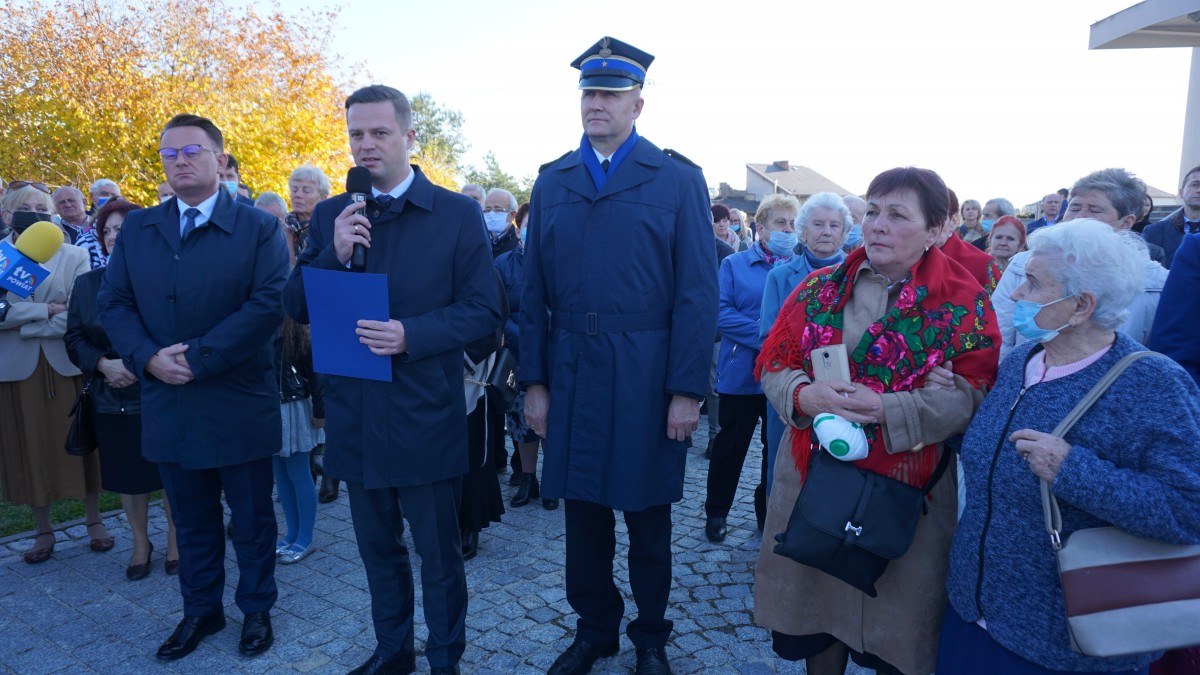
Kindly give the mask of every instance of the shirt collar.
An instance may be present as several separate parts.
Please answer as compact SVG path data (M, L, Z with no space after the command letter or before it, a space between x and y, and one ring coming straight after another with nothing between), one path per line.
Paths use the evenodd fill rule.
M200 227L208 223L211 218L220 194L221 186L211 196L200 203L195 205L191 205L184 202L177 195L176 198L179 212L181 232L184 222L184 212L191 208L195 208L201 212L195 219L195 226Z
M407 177L398 185L387 193L394 199L398 199L405 194L412 185L415 179L416 171L410 168L410 171ZM372 196L377 197L385 193L372 186Z
M612 155L605 156L599 151L592 147L592 149L597 159L597 161L602 163L607 160L611 163Z

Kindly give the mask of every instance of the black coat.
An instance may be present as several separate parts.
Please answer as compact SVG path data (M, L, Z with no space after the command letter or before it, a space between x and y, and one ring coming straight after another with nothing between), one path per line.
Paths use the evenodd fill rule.
M326 470L331 477L364 484L367 489L428 484L466 474L468 466L463 364L465 345L495 331L501 324L499 290L479 205L469 198L433 185L415 166L416 177L406 193L382 213L372 205L366 212L373 225L365 272L387 275L389 317L404 324L409 351L391 358L392 382L385 382L331 375L324 378L327 416ZM288 313L301 323L309 322L302 269L307 266L355 274L338 261L333 243L334 219L350 201L343 193L317 204L311 221L308 242L288 282L284 298Z
M112 359L120 359L99 320L99 308L97 300L105 268L98 268L76 278L74 289L69 300L68 321L64 341L70 360L82 371L89 390L93 412L108 414L141 414L141 381L128 387L116 388L109 386L106 379L95 367L101 357ZM134 373L133 363L128 359L123 359L126 368Z
M312 416L316 419L324 419L324 390L321 376L313 370L311 351L298 358L287 351L282 331L277 332L273 345L275 352L274 361L276 380L279 386L280 402L285 403L311 397L312 401Z

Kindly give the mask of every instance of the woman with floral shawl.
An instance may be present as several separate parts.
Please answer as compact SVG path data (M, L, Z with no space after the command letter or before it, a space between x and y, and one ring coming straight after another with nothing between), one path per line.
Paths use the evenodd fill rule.
M909 167L888 170L871 181L863 230L865 246L851 253L842 264L812 272L786 301L756 363L767 397L789 425L780 445L756 577L756 622L772 631L774 649L783 659L805 659L809 675L842 674L850 654L858 664L885 673L930 673L935 667L939 626L946 601L945 585L947 553L956 522L957 483L953 463L928 495L927 515L920 519L910 550L890 565L876 584L878 596L873 598L834 577L774 553L775 535L784 530L802 487L812 455L811 419L826 411L863 425L871 451L855 466L921 488L929 482L944 450L942 441L964 431L995 376L1000 338L990 300L978 282L934 245L950 213L947 187L934 171ZM852 382L813 382L810 354L815 347L846 344ZM926 375L941 363L954 372L954 389L923 388Z

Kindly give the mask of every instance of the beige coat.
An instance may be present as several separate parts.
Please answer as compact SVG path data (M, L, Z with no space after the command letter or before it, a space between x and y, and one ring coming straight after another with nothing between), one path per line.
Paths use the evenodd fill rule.
M956 523L957 484L954 460L931 494L929 515L920 519L912 547L903 557L891 563L876 585L879 597L873 598L831 576L773 553L776 534L784 530L801 489L800 477L790 450L792 428L806 428L812 420L792 406L795 387L810 380L803 372L785 370L763 376L764 391L772 404L790 424L780 443L756 576L755 619L764 628L791 635L831 634L854 650L875 655L907 674L931 674L935 665L940 625L946 601L947 554ZM924 444L939 442L966 429L985 392L971 388L962 378L956 376L957 390L921 390L883 394L887 451L902 452ZM868 326L894 305L897 293L887 294L886 280L864 264L856 279L852 297L844 309L843 341L852 352Z
M40 353L44 353L49 364L58 373L67 377L79 376L82 372L69 361L63 339L67 324L66 311L49 318L49 303L67 304L77 276L90 270L88 253L81 248L65 243L50 260L42 264L52 274L39 285L27 300L11 293L4 294L11 306L4 321L0 323L0 382L17 382L28 378L36 368Z

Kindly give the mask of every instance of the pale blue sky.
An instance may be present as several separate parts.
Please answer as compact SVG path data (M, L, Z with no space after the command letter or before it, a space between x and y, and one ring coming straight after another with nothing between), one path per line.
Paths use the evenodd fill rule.
M372 81L385 83L411 94L422 91L465 115L469 162L477 163L491 149L505 170L521 177L577 145L581 132L576 72L568 63L603 35L611 35L654 54L639 132L660 146L674 148L703 166L708 183L745 187L745 163L784 160L809 166L849 189L860 193L879 170L909 164L933 168L965 199L1004 196L1021 205L1098 168L1124 165L1158 188L1176 191L1190 53L1183 49L1088 51L1089 25L1131 4L1133 0L733 0L484 1L356 0L342 11L335 46L350 62L363 62ZM324 5L317 0L284 0L285 10Z

